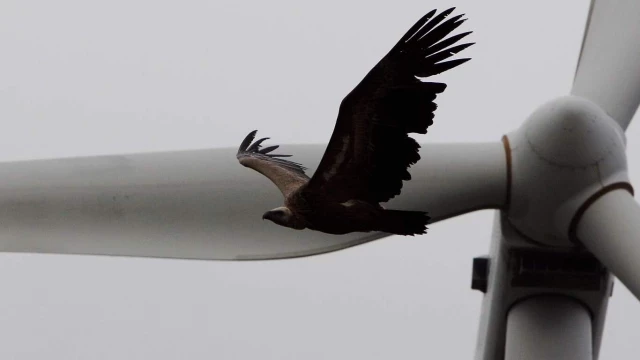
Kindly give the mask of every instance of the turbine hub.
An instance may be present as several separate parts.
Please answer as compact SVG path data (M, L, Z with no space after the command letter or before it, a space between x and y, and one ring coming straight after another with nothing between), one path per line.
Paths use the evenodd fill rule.
M511 161L510 167L511 177L510 192L511 196L507 216L512 225L526 237L551 246L573 246L570 236L571 221L588 199L596 194L613 186L630 188L627 172L625 149L625 136L618 124L599 107L586 99L574 96L566 96L549 101L533 112L520 129L505 136Z
M622 130L615 131L618 125L598 107L594 104L579 97L567 96L548 102L535 111L524 125L525 137L532 149L542 158L558 166L573 167L585 167L603 160L621 142L625 142Z

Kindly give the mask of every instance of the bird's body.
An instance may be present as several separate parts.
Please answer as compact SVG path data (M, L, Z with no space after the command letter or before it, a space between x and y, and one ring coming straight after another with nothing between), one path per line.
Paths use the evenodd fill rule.
M470 59L443 61L472 44L451 46L470 32L444 38L462 23L461 15L446 19L453 9L449 9L435 16L435 9L416 23L399 42L365 77L342 102L334 131L323 157L313 177L309 178L300 164L283 159L290 155L274 155L270 153L279 146L260 147L265 138L252 143L257 131L251 132L240 145L237 156L240 163L261 173L270 179L284 195L284 206L266 212L262 217L277 224L295 229L310 229L332 234L343 234L356 231L360 232L379 231L402 235L424 234L429 217L426 212L417 211L388 210L379 205L400 194L403 180L410 180L409 167L420 159L419 146L408 134L413 132L424 134L432 123L435 97L446 88L445 84L420 81L417 77L426 77L440 73L463 63Z
M331 199L314 199L314 196L305 191L304 187L285 200L285 207L293 210L295 216L304 222L306 228L313 230L317 230L332 234L343 234L355 231L369 231L370 225L380 214L384 210L380 207L363 201L355 200L350 200L344 203L340 203Z

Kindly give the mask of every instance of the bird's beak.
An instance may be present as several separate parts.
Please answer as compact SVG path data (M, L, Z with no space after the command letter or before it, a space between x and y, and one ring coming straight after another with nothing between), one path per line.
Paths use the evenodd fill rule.
M263 220L268 219L268 212L265 212L262 216L262 218Z

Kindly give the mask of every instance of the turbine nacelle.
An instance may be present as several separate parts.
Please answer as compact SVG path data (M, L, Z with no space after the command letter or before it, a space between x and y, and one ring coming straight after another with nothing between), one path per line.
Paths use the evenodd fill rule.
M525 237L552 246L574 246L576 240L572 234L584 208L594 197L598 197L612 189L622 188L632 191L628 176L625 149L625 136L619 125L599 107L586 99L574 96L564 96L548 102L535 110L520 128L504 137L505 146L510 160L508 166L510 199L507 212L508 219Z

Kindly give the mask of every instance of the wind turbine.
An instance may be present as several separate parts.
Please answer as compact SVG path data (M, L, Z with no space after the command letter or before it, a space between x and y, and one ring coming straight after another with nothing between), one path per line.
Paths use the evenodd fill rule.
M490 257L476 259L473 287L486 292L478 344L477 359L526 358L590 359L597 357L613 273L640 299L639 242L634 240L639 212L626 171L624 131L640 102L640 49L633 46L639 26L640 6L632 1L612 3L593 1L571 95L540 106L522 126L495 143L423 145L422 160L412 168L413 180L404 186L403 195L389 204L395 208L429 210L434 222L479 209L497 209ZM6 163L0 166L0 221L4 225L0 245L2 251L228 260L272 259L305 256L338 250L381 238L386 234L331 236L313 232L297 232L273 226L264 226L259 217L247 215L278 203L280 195L258 176L248 176L235 160L235 148ZM316 165L325 146L289 146L301 163Z

